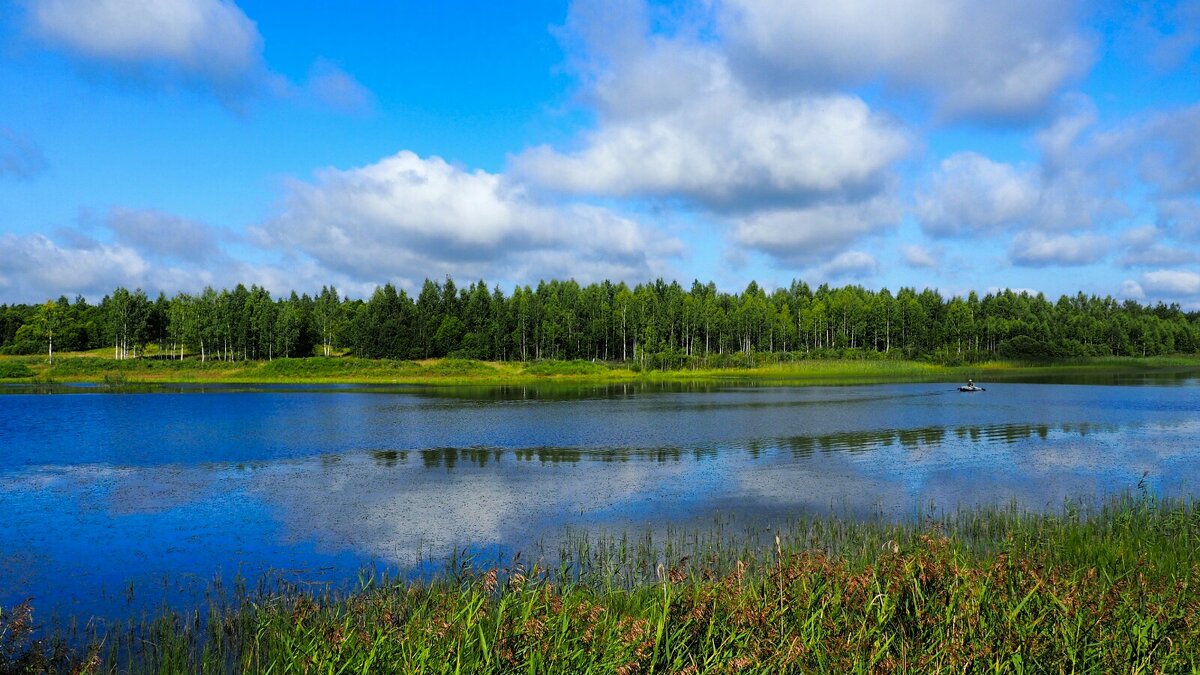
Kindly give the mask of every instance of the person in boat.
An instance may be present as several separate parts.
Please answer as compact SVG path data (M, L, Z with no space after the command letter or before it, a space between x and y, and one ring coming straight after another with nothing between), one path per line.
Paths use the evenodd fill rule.
M975 385L973 381L974 380L968 379L966 387L971 389L975 388Z

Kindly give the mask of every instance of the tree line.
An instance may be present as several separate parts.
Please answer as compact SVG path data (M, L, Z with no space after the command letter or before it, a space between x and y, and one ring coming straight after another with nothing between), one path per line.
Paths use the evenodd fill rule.
M515 287L509 295L480 281L460 288L451 278L425 281L415 298L391 284L380 285L367 300L343 297L333 286L313 296L294 292L280 298L257 286L150 297L141 290L116 289L97 304L64 297L38 304L0 305L0 353L27 354L111 348L116 359L153 355L160 359L253 360L350 353L365 358L411 359L454 357L490 360L580 359L631 362L642 368L675 368L691 364L724 365L752 363L771 358L882 357L925 358L946 362L995 358L1047 358L1194 353L1200 348L1200 314L1164 304L1149 305L1081 294L1057 299L1011 291L947 298L931 289L870 290L860 286L812 286L800 281L769 291L752 281L741 293L720 292L713 283L694 282L690 288L662 280L634 285L606 282L584 285L568 279Z

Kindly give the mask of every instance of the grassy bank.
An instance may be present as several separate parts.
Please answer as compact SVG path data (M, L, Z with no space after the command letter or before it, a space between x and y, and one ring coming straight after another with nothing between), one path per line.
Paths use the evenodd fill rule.
M728 535L717 529L668 535L666 539L582 536L569 540L554 571L518 560L500 569L474 569L464 563L428 584L364 579L358 589L341 594L290 588L247 594L238 601L212 604L204 610L118 625L77 651L25 639L30 620L24 607L0 617L0 672L341 672L468 673L983 672L1195 672L1200 663L1200 507L1140 497L1115 500L1089 513L1070 508L1049 516L1002 509L974 511L909 525L824 519L799 520L780 532Z
M960 381L969 377L981 381L1067 377L1116 378L1149 374L1200 374L1200 357L1100 358L1044 363L1000 361L951 366L920 361L889 359L862 360L848 359L794 360L742 368L686 368L674 370L642 370L627 364L611 364L583 361L489 362L461 359L436 359L417 361L371 360L350 357L281 359L266 362L147 359L118 360L95 354L57 356L53 366L43 357L0 357L0 382L187 383L321 383L460 384L493 385L556 382L591 384L629 382L752 381L785 384L843 384L889 382Z

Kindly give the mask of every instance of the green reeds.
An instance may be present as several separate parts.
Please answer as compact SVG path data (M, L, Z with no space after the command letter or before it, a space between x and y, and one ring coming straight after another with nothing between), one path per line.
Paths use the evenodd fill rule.
M441 577L423 582L364 575L353 590L339 593L270 584L238 589L232 602L217 593L202 612L168 612L98 634L69 659L51 654L39 661L28 656L41 648L6 638L0 669L13 672L512 673L936 672L1185 672L1200 669L1200 507L1189 501L1162 500L1139 493L1087 507L1069 503L1052 513L1032 513L1015 507L968 510L898 524L882 518L801 517L777 529L738 527L727 521L689 530L610 534L567 533L554 553L532 563L520 557L498 568L478 568L460 557ZM46 666L40 671L19 670L18 658Z

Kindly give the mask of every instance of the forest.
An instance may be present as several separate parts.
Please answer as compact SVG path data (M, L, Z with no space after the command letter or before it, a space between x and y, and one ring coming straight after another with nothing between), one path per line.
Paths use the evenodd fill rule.
M1197 352L1200 342L1200 312L1184 312L1176 305L1150 305L1080 294L1057 299L1013 291L945 298L933 289L870 290L856 285L811 287L800 280L769 292L753 281L740 293L720 292L714 283L694 282L690 288L661 280L635 285L606 282L582 285L572 280L517 286L509 295L480 281L460 288L450 277L441 282L426 280L415 298L391 284L380 285L367 300L345 298L331 286L314 295L292 293L280 298L257 286L150 297L143 291L118 288L96 304L64 297L39 304L0 305L0 354L31 354L111 348L115 359L140 358L219 360L266 360L299 356L351 354L372 359L417 359L449 357L499 361L565 360L628 361L638 368L743 365L769 358L903 358L961 364L999 358L1040 360L1117 355L1144 356Z

